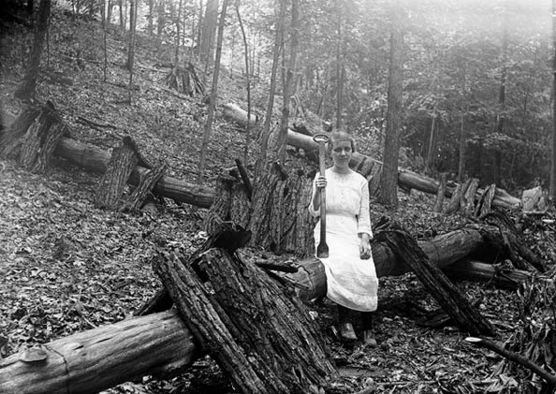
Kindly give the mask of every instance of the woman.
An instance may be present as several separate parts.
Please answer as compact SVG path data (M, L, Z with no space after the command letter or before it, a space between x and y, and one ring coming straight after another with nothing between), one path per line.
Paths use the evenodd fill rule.
M377 310L378 280L372 258L370 242L373 236L370 223L368 182L363 176L350 169L349 163L355 150L354 139L346 132L335 132L330 135L328 150L333 160L333 166L325 171L325 177L318 173L314 180L312 198L309 210L314 217L320 215L320 188L326 188L326 241L329 248L329 257L320 260L324 263L327 280L327 297L338 304L338 311L340 323L340 335L347 340L357 340L352 324L347 319L348 309L363 312L363 338L366 344L376 345L371 329L370 312ZM315 245L319 245L320 221L314 229Z

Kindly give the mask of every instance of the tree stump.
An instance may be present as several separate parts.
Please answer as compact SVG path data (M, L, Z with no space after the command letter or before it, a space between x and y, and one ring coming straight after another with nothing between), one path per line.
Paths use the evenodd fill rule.
M126 136L118 147L113 149L112 154L105 173L100 179L95 197L95 205L100 208L105 208L112 209L116 208L120 199L123 194L125 186L134 168L139 162L138 150L135 143L130 137Z
M473 216L475 209L475 195L477 191L479 182L478 178L472 178L467 188L461 201L461 210L464 215L469 216Z
M227 175L220 175L216 180L215 199L204 219L203 227L208 234L211 235L215 234L221 230L223 222L230 222L230 215L232 196L232 188L236 180L232 177Z
M446 174L445 172L440 174L440 182L434 207L433 211L438 213L442 212L442 208L446 191L447 177L447 172Z
M335 370L327 358L327 352L315 326L301 301L269 278L266 273L254 265L241 261L238 257L216 248L203 253L198 259L184 263L184 259L174 252L161 252L156 259L154 267L176 304L181 317L192 332L202 348L214 358L243 393L308 393L326 385L326 377L335 375Z
M483 193L481 197L480 201L477 205L475 212L475 216L482 217L490 212L492 208L492 203L495 195L496 189L496 184L491 184Z
M15 158L19 156L19 151L21 144L21 140L29 128L41 112L40 108L33 106L27 106L23 111L8 128L4 131L0 137L0 156L6 158Z
M162 178L167 167L165 163L147 171L145 174L140 174L140 178L139 185L134 190L122 208L122 210L137 211L141 208L149 193L151 193L157 182Z

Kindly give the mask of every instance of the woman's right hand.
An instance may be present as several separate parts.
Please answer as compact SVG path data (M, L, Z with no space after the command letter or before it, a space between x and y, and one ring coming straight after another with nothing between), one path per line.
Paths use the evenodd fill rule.
M326 179L324 176L320 175L316 178L316 184L317 188L321 189L326 187L327 183Z

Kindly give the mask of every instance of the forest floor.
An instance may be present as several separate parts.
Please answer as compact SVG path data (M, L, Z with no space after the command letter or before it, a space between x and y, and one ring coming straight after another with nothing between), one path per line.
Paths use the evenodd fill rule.
M22 171L12 162L0 161L0 294L0 358L33 344L45 342L129 317L154 293L159 285L148 260L155 249L154 239L157 235L192 252L205 240L201 225L205 210L190 206L178 206L169 201L158 215L136 215L98 209L92 204L98 177L60 159L56 159L45 176ZM138 42L137 65L132 104L126 104L127 90L117 85L126 83L129 74L124 68L126 48L125 35L112 27L108 39L108 82L103 82L101 32L98 23L76 19L55 11L51 19L50 41L38 87L38 96L42 101L51 100L72 129L72 137L106 149L113 147L122 135L131 134L147 157L165 159L169 165L169 175L194 183L206 110L199 97L189 98L169 93L163 78L170 70L161 59L170 58L171 49L141 35ZM396 278L384 278L381 283L375 329L379 348L368 348L359 343L348 347L331 336L329 328L333 321L333 308L327 302L311 305L342 374L333 384L335 392L352 392L366 388L381 392L513 392L538 387L538 380L525 370L513 367L496 354L473 347L464 341L466 334L451 326L428 328L418 324L420 318L439 307L412 273ZM433 198L422 193L400 194L400 206L395 213L373 202L371 211L374 222L384 214L405 226L417 239L425 239L464 226L468 220L458 215L449 216L432 213ZM490 284L462 282L456 285L497 328L500 342L532 323L519 318L525 301L523 293L495 289ZM108 391L113 393L224 392L232 390L215 363L203 357L182 376L167 381L146 376L141 383L125 383ZM32 34L22 27L14 26L2 39L0 97L4 112L16 115L20 108L12 94L22 76ZM205 184L210 185L222 168L232 167L235 156L241 156L244 135L218 115L209 147ZM531 249L541 255L552 272L556 253L555 230L545 226L533 225L523 235ZM218 102L241 101L241 78L225 71ZM115 128L91 128L79 122L80 117L102 124L111 124ZM264 108L264 94L255 97L255 105Z

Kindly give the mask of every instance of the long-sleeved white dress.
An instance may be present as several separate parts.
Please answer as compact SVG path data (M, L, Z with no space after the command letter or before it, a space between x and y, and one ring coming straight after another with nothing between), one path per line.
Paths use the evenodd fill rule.
M364 260L360 258L360 234L365 233L372 235L369 211L369 198L368 183L363 176L352 170L347 173L339 173L330 168L325 173L327 181L326 192L326 242L329 248L329 258L320 259L325 267L327 282L327 297L338 304L351 309L364 312L377 310L377 302L378 280L373 259ZM318 245L320 237L320 220L314 229L315 249ZM310 213L315 216L319 216L320 210L315 211L311 203L309 207ZM315 178L313 185L313 194L316 190Z

